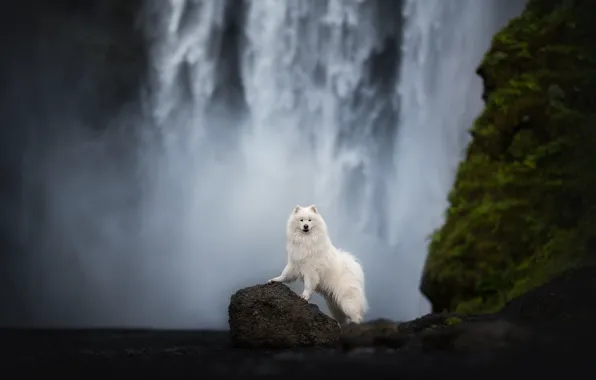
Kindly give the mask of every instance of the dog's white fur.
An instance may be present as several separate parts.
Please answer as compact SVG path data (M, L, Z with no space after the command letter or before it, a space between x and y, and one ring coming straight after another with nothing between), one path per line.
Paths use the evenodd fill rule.
M287 254L287 264L279 276L271 279L268 283L277 282L290 282L300 279L304 284L304 289L300 297L308 301L314 291L322 295L325 299L333 318L341 325L348 323L360 323L368 307L364 286L364 274L361 266L352 254L336 248L331 242L325 222L315 206L311 205L307 207L296 206L292 212L287 223L287 240L286 244Z

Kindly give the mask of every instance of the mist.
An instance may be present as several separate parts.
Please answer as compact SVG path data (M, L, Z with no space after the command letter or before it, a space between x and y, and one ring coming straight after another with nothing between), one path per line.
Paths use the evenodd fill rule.
M355 254L364 266L370 310L365 319L384 317L401 320L411 319L431 311L418 289L429 234L441 224L447 195L468 139L467 131L482 108L482 83L473 73L497 28L521 11L523 1L473 0L395 0L205 1L146 0L135 9L115 12L109 3L68 8L68 17L61 9L37 8L36 27L3 25L22 39L2 65L0 111L2 130L2 175L10 183L0 195L3 256L0 303L6 311L0 318L1 325L71 327L227 328L227 308L232 292L279 275L285 264L285 225L293 206L316 204L328 224L334 244ZM26 19L32 11L23 9L17 14ZM312 299L327 311L319 296Z

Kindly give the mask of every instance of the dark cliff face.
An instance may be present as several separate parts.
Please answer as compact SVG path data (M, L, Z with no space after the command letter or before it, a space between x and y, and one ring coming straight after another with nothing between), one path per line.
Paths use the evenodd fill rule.
M593 251L596 234L596 129L596 17L596 1L530 0L523 14L509 23L493 40L492 45L477 73L484 79L486 107L471 131L473 138L464 161L460 165L455 185L449 197L450 206L446 213L446 224L434 234L424 272L421 289L433 303L435 310L457 310L461 312L489 312L498 309L509 300L546 281L559 272L584 261L586 252Z
M0 74L3 85L0 93L2 104L1 116L4 122L9 122L14 126L23 124L24 114L40 116L61 105L62 110L73 114L98 128L104 122L111 112L137 96L140 81L144 75L144 38L136 21L140 12L141 0L119 2L111 0L99 1L55 1L49 2L29 0L10 5L7 11L2 13L2 36L0 40L3 58Z
M19 281L11 265L10 256L23 254L20 249L23 241L31 238L22 235L24 209L32 210L39 206L35 201L35 186L25 184L24 169L32 160L42 161L48 151L61 148L57 141L75 133L94 135L105 132L114 116L128 107L138 106L139 88L145 74L146 58L144 38L136 21L140 12L141 0L24 0L5 3L0 17L0 110L0 180L3 185L0 191L0 279L0 304L16 306L4 311L1 320L20 320L22 315L18 308L18 294L14 288ZM30 214L41 217L42 209Z

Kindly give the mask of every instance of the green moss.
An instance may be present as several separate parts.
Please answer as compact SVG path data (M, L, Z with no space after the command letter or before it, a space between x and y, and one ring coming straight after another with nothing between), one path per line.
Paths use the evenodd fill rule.
M596 34L591 17L596 11L596 2L561 0L531 0L521 16L513 20L493 39L492 46L478 70L485 83L486 106L471 131L473 138L464 161L460 164L454 187L450 194L445 224L432 235L422 288L435 309L471 313L496 311L511 299L544 282L564 270L582 263L589 246L596 242L596 118Z
M451 317L446 319L445 324L448 326L458 325L458 324L462 323L462 319L457 317Z

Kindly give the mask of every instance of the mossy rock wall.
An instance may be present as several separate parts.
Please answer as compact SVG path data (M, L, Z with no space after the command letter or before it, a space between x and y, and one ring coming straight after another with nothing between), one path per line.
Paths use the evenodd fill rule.
M492 45L477 73L484 79L486 107L471 130L473 138L468 148L466 159L461 163L450 195L445 224L433 234L423 275L421 289L431 302L435 311L449 311L482 313L496 311L511 299L544 282L563 270L583 262L589 256L585 253L596 249L596 1L582 0L530 0L521 16L513 20L493 38Z

